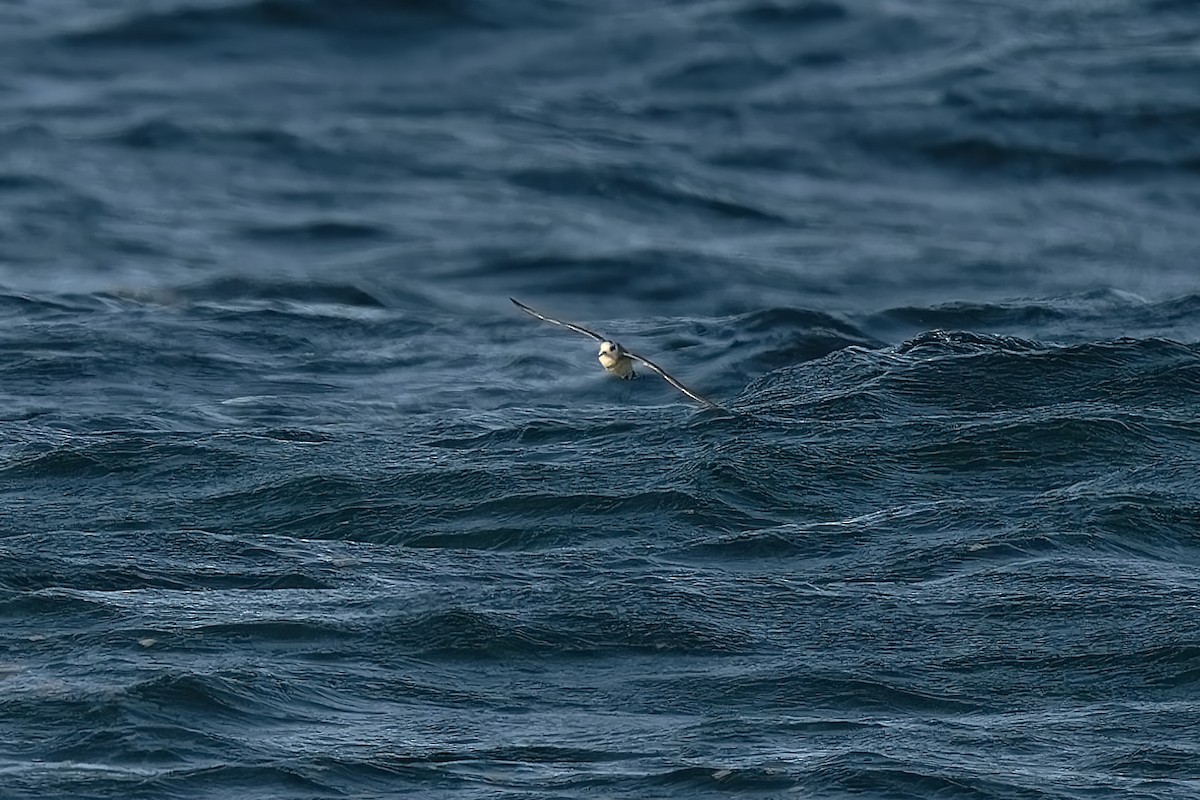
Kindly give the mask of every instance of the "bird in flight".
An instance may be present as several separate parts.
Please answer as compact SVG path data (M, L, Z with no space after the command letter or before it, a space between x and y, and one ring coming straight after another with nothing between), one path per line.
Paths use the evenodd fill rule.
M639 363L662 378L669 384L692 400L709 409L720 409L718 405L694 392L653 362L624 348L619 344L583 327L549 317L510 297L511 301L519 308L530 315L546 322L566 328L600 342L598 360L607 372L623 379L631 379L635 377L634 362Z

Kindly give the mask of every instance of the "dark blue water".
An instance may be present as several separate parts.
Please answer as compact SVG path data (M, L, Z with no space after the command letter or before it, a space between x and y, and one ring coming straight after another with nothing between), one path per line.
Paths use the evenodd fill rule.
M0 798L593 798L598 797L1193 798L1200 790L1200 7L1168 0L950 2L451 0L14 0L0 11ZM521 314L508 296L619 338L724 407L705 412L652 375L624 383L602 373L594 343Z

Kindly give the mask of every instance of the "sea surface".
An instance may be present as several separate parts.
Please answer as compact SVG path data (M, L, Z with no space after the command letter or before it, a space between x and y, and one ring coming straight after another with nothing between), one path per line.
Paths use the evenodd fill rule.
M0 4L0 800L391 798L885 798L997 800L1200 798L1200 6L1189 0L437 0L9 0ZM593 341L523 314L508 298L619 340L721 407L704 410L649 371L627 383L602 372Z

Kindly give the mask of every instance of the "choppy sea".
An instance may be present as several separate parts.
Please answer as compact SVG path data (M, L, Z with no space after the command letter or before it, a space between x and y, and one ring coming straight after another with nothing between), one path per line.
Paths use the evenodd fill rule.
M0 5L0 798L776 798L1196 798L1200 782L1200 6L1180 0L610 0L9 0ZM509 297L622 342L722 406L705 411L651 373L625 383L601 371L594 342L520 313Z

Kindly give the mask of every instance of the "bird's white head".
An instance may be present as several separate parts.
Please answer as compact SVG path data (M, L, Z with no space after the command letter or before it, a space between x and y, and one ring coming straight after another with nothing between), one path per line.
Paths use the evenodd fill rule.
M619 344L609 341L602 341L599 350L598 359L605 370L622 378L631 377L633 371L631 362L626 352Z

